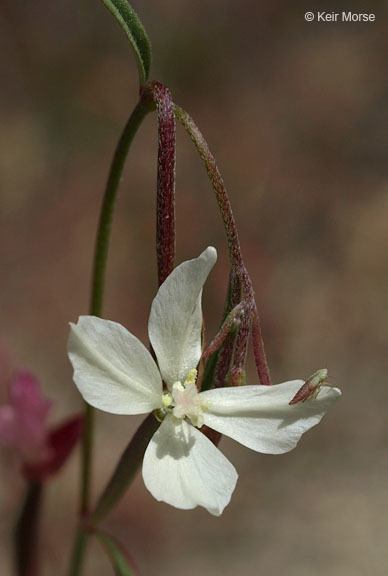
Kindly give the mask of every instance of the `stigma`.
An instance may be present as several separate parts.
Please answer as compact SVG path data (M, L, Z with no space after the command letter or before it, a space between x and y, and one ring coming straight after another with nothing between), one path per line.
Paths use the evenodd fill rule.
M203 413L206 409L206 405L198 391L196 387L197 370L192 368L189 372L183 384L178 381L173 384L170 392L163 394L162 400L163 410L164 414L172 413L173 417L178 420L189 419L193 425L199 428L202 427L204 422Z

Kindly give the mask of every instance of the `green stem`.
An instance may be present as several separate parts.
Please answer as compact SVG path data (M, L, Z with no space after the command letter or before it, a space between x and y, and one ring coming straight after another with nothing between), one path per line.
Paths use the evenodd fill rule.
M156 107L145 90L143 91L139 102L132 113L126 125L119 141L113 158L104 196L100 217L95 247L90 315L101 316L104 291L106 264L114 210L118 191L122 175L124 164L134 137L146 115ZM85 403L85 424L82 447L81 489L80 506L80 519L85 518L88 514L90 506L94 423L94 409L89 405ZM87 535L80 526L75 537L69 575L76 576L81 573L87 542Z
M72 554L71 558L69 571L69 575L74 576L80 576L82 571L84 556L86 550L87 540L89 534L80 526L77 530L73 546Z
M114 210L119 186L126 158L135 135L145 117L155 106L148 100L141 99L131 115L125 127L116 149L113 159L104 197L101 212L98 229L95 249L90 315L100 316L102 312L103 297L104 293L106 265ZM93 435L94 410L90 405L86 405L85 418L85 429L83 447L82 489L80 510L82 515L87 515L90 504L90 493Z
M118 190L122 175L124 164L130 147L139 127L147 114L155 109L155 105L150 98L144 91L144 97L141 98L130 117L125 127L117 146L112 162L109 177L107 183L101 211L95 247L94 264L92 286L92 292L90 313L96 316L101 315L104 291L104 283L106 266L113 215Z

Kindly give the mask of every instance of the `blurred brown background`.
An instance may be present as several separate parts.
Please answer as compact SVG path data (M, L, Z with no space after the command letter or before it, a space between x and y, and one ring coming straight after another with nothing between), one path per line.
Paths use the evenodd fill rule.
M387 571L388 458L387 313L388 180L386 156L388 148L387 6L385 2L306 2L206 0L133 1L153 43L154 58L152 77L168 84L176 102L188 109L207 137L225 179L239 227L244 256L254 282L274 383L305 376L327 365L334 383L343 389L343 398L318 427L310 432L295 451L282 457L258 455L224 438L220 447L240 471L240 479L231 503L219 520L201 509L186 513L155 502L138 479L106 524L131 550L144 576L230 576L240 574L344 576L385 575ZM138 95L136 63L122 32L98 0L84 2L0 0L0 301L2 353L11 368L26 367L38 375L47 395L57 403L53 421L81 407L65 351L69 323L88 310L92 252L99 208L114 146ZM128 160L115 218L108 271L104 316L121 322L145 342L149 307L156 290L154 227L156 167L156 124L154 114L145 121ZM210 334L215 330L222 308L228 270L224 236L213 194L201 164L183 130L178 127L177 178L177 261L197 256L209 244L216 246L221 257L206 287L205 306ZM74 456L61 477L48 487L43 532L47 576L65 573L77 503L78 458ZM102 488L139 419L98 414L95 495ZM0 488L1 574L10 573L9 531L20 503L24 488L4 454ZM375 12L376 23L307 23L303 13L316 10ZM88 574L106 575L111 569L95 544L88 559ZM4 364L2 397L8 370ZM256 382L251 364L249 383Z

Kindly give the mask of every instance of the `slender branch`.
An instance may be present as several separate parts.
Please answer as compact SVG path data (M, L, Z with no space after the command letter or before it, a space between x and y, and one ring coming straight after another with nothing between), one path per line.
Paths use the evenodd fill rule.
M227 237L231 263L238 273L243 266L241 251L237 228L230 203L222 177L218 168L214 157L211 153L204 137L188 113L178 106L175 106L175 114L177 118L189 135L205 165L210 180L213 186L217 198Z
M111 230L114 210L118 191L126 158L135 135L146 115L156 108L146 89L142 89L139 102L132 113L124 129L114 154L106 187L100 217L95 247L90 314L100 316L102 312L106 266ZM89 405L85 403L85 423L82 446L81 488L80 505L80 519L87 517L90 505L92 466L94 420L94 409ZM76 576L81 573L83 561L87 543L87 535L80 525L75 538L69 572L70 576Z
M203 353L202 357L206 358L215 352L220 349L226 338L231 331L240 324L243 311L245 303L241 302L233 308L226 318L217 334L210 344L208 345Z
M158 134L159 138L157 192L157 252L159 285L163 282L174 267L175 245L175 121L174 108L170 93L161 83L154 82L142 88L140 101L128 120L115 152L107 184L100 217L95 250L90 314L101 316L104 290L105 271L115 203L125 161L132 141L145 116L157 106L158 112ZM93 523L105 516L111 508L119 499L136 474L146 447L153 433L159 424L151 414L140 427L121 458L117 468L99 502L95 512L88 520ZM94 419L94 409L86 403L85 416L85 430L83 439L82 470L82 488L80 508L81 518L87 518L89 511ZM81 524L75 538L69 574L73 576L80 576L88 535Z
M118 191L126 158L135 135L145 117L154 107L149 97L141 98L130 117L125 127L116 149L113 159L102 205L96 241L92 285L92 291L90 311L91 315L100 316L102 312L102 307L104 291L106 266L113 216ZM81 515L87 515L90 502L90 487L93 437L94 409L86 403L85 424L85 430L83 438L83 452L82 489L80 509Z
M114 210L118 191L126 158L133 140L146 115L156 107L150 99L147 91L143 90L140 100L131 115L124 129L114 154L106 187L100 217L95 247L93 275L92 280L92 291L90 313L97 316L101 315L104 291L106 265Z
M227 237L231 266L241 283L242 295L247 304L255 326L252 332L255 361L259 379L262 384L267 385L271 384L271 380L259 324L259 319L252 283L244 264L236 225L225 186L214 157L211 152L204 137L188 113L179 107L175 105L175 115L190 136L204 164L214 189L224 224ZM249 327L241 337L248 339L249 333ZM244 352L243 343L241 342L241 357ZM238 302L234 301L231 306L235 306ZM228 338L225 345L228 345Z
M122 576L139 576L139 572L132 557L126 548L115 537L103 530L94 528L93 530L93 534L99 541L106 553L116 574Z
M72 551L68 575L71 576L80 576L82 572L84 557L86 549L89 534L85 530L81 524L77 529Z
M260 324L258 310L255 302L254 305L253 316L251 328L252 334L252 343L253 351L255 362L257 368L258 374L268 374L269 379L267 382L265 379L261 380L261 384L266 385L271 385L271 380L269 374L269 369L265 353L263 353L263 349L261 345L263 341Z
M39 535L38 525L40 517L40 512L42 496L42 484L38 482L30 482L28 486L26 495L22 510L15 529L15 556L16 572L17 576L38 576L39 572L39 556L37 547L38 533Z

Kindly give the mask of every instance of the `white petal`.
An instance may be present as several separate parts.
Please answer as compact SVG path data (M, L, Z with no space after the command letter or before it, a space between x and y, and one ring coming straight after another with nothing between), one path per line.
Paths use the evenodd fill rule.
M71 324L71 330L68 342L68 354L74 369L74 381L85 400L90 404L102 410L117 414L140 414L149 412L161 406L162 398L162 383L160 374L151 355L141 342L118 323L91 316L80 316L77 325Z
M229 502L237 481L238 476L234 467L204 434L186 422L176 420L171 416L167 416L153 437L145 453L143 465L143 477L146 487L158 501L163 501L177 508L184 509L190 509L201 506L207 509L211 514L219 516Z
M204 423L213 429L230 437L253 450L264 453L278 454L290 451L295 447L303 433L318 424L330 406L340 397L341 393L339 389L332 387L322 387L316 399L311 398L303 402L290 406L289 402L304 383L301 379L272 386L262 386L258 385L229 388L221 388L207 391L199 394L208 407L208 411L204 413Z
M149 321L149 337L158 360L159 367L164 380L170 388L175 381L184 381L188 372L197 366L201 355L202 310L201 303L202 289L209 273L216 261L217 255L215 248L208 247L198 258L184 262L175 268L160 287L152 305Z

